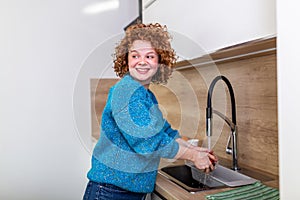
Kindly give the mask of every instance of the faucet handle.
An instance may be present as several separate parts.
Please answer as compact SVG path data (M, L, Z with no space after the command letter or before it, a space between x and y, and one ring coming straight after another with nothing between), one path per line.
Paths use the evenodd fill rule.
M228 154L232 154L233 153L232 148L231 146L230 148L231 140L231 135L229 135L226 147L226 153Z

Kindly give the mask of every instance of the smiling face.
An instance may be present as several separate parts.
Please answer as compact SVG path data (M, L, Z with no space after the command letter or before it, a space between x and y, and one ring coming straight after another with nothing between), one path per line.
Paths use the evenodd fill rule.
M154 76L158 69L158 55L155 50L152 46L150 42L142 40L135 40L129 50L128 55L128 62L129 72L132 77L146 87L148 87L150 83L153 76Z

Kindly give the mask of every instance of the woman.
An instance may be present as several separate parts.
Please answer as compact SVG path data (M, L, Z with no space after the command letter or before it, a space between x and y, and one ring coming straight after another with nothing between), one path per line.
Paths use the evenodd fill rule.
M213 163L217 161L217 158L202 148L189 145L180 137L178 131L171 128L170 124L164 119L161 112L158 107L158 103L154 95L149 89L149 83L165 83L171 75L172 68L176 61L176 56L170 44L170 36L165 26L158 24L137 24L128 28L124 37L116 48L114 63L114 69L117 75L123 78L110 89L106 105L102 114L101 132L99 140L94 149L92 159L92 166L88 174L89 182L85 192L84 199L120 199L137 200L144 199L146 194L152 192L154 188L160 158L185 159L193 162L197 168L205 170L213 170Z

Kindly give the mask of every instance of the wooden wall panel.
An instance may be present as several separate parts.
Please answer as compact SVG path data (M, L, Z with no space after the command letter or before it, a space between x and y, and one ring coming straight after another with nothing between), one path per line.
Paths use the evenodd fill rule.
M243 165L247 165L277 175L279 170L278 161L278 139L277 116L277 87L276 64L276 50L272 53L260 54L257 56L246 57L245 59L233 59L226 62L220 62L216 64L219 72L230 80L234 90L236 99L237 115L239 154L239 162ZM200 115L199 125L196 136L189 134L195 130L184 130L181 134L187 136L201 139L202 141L205 136L205 111L207 99L208 86L200 76L194 67L179 70L181 75L185 77L190 82L193 89L197 95L201 117ZM218 117L214 116L214 132L222 131L220 137L214 137L215 144L214 149L218 156L231 159L231 155L225 154L225 148L230 129ZM176 111L181 102L174 103L167 98L168 94L161 91L159 87L156 86L151 88L157 96L159 103L166 106L168 114L167 118L174 127L178 128L180 123L178 111ZM227 116L231 117L231 111L228 93L226 99L213 96L213 105L227 101ZM222 80L216 84L215 89L222 86ZM179 92L175 95L184 95L184 91ZM213 66L206 65L199 67L208 68ZM177 80L172 80L174 84Z
M277 117L277 94L276 61L276 55L270 55L234 62L218 65L220 72L230 80L234 88L236 97L237 113L238 135L240 163L264 170L272 173L278 175L278 140ZM224 155L224 150L225 144L223 139L223 144L220 145L216 145L216 152L221 155Z

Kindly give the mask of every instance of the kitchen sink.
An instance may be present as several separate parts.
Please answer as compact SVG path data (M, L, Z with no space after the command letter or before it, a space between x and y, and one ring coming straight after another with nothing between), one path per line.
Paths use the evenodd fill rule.
M218 164L213 172L206 174L200 170L199 170L192 165L188 164L189 165L183 164L181 165L169 166L161 168L158 172L165 177L183 188L189 192L192 193L208 190L230 187L235 187L245 185L252 184L258 181L267 181L274 180L272 177L259 172L254 171L246 168L242 168L242 170L238 172L230 169L219 164Z
M189 192L193 193L196 192L207 190L222 188L227 187L226 185L218 181L212 180L210 178L209 185L205 184L193 178L192 169L190 166L184 165L178 165L176 166L171 166L165 167L159 170L159 173L168 179L177 184Z

